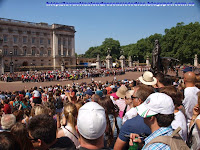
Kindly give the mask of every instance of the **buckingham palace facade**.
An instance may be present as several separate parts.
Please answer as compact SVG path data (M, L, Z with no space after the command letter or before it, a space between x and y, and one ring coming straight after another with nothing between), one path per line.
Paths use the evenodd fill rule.
M15 71L20 71L20 69L27 68L39 69L41 68L46 69L44 68L60 69L62 66L67 67L74 66L76 65L75 48L75 30L74 26L72 26L57 24L48 25L47 23L35 23L2 18L0 18L0 37L2 42L0 42L1 56L0 62L1 66L1 73L9 70L11 65Z

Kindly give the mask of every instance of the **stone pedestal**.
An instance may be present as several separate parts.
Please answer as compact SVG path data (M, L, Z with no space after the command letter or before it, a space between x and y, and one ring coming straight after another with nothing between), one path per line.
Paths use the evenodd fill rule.
M61 71L63 72L65 68L65 66L63 62L61 65Z
M2 51L0 48L0 75L3 74L4 74L4 64Z
M147 56L146 61L146 66L150 66L149 56Z
M112 58L109 53L108 56L106 58L106 67L107 69L111 69L112 67Z
M96 63L96 69L101 69L101 62L99 57L99 53L97 56Z
M122 54L119 59L120 59L121 67L123 70L125 66L125 58Z
M198 65L198 58L196 53L195 55L194 62L194 66L197 67Z
M129 63L129 67L132 67L132 60L131 56L129 56L128 63Z

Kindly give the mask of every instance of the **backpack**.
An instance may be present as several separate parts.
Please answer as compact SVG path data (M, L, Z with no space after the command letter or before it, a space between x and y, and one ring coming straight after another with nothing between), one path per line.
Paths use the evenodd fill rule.
M157 143L163 143L171 147L169 148L172 150L190 150L186 143L184 142L178 133L181 129L179 126L177 129L173 131L173 133L169 136L159 136L150 141L145 147L149 146L150 144Z

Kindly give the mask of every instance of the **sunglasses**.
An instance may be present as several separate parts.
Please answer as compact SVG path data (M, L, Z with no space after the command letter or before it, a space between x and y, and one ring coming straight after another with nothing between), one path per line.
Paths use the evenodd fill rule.
M131 94L131 98L134 99L138 98L139 97L132 96Z
M139 98L131 95L131 98L132 99ZM125 95L125 99L129 99L130 99L130 98L127 98Z
M29 136L28 135L28 139L31 141L36 141L40 138L33 138Z

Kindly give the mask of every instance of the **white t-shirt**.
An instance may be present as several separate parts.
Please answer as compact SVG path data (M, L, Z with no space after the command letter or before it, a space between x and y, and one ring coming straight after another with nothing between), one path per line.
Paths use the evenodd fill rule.
M186 117L187 121L187 125L189 129L189 124L190 124L193 113L193 108L198 102L197 92L199 92L199 89L196 87L188 87L184 89L184 97L183 104L185 109L185 113L187 118Z
M187 139L187 128L186 119L183 113L179 110L177 113L174 113L175 117L175 118L171 124L171 125L173 129L178 129L176 128L181 127L181 130L179 132L180 135L183 139L185 142Z
M33 92L33 96L36 97L40 97L40 95L39 91L35 90Z
M125 114L123 118L122 124L126 123L124 122L126 121L133 118L137 116L137 109L134 107L132 108L127 112Z
M192 130L192 134L193 140L192 138L193 143L192 141L193 144L191 148L191 150L199 150L200 148L200 131L196 125L195 124L193 131ZM200 120L200 115L198 115L195 121L195 123L197 119Z

